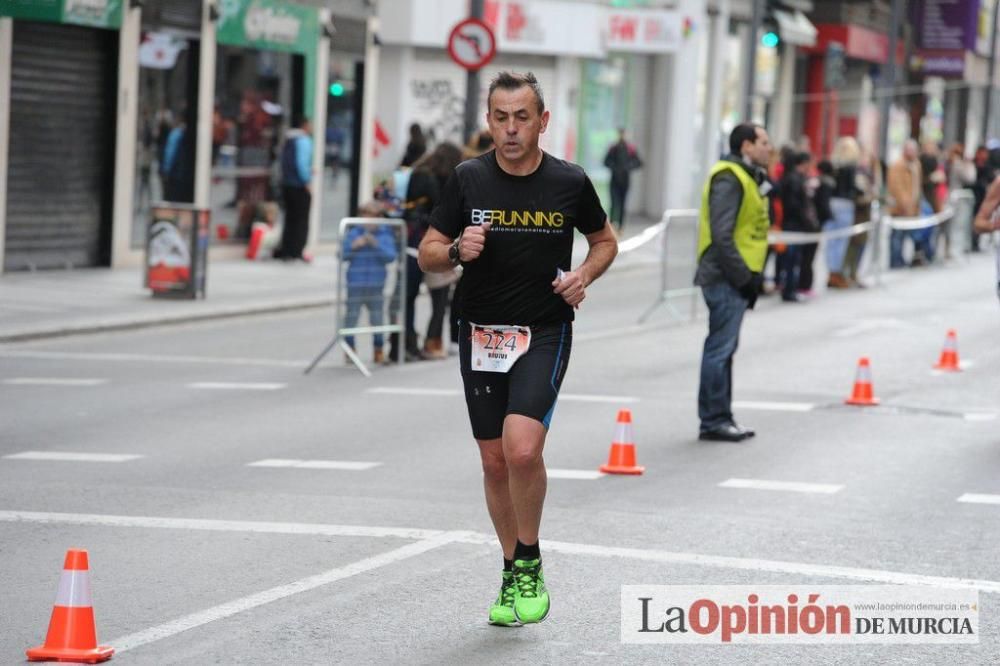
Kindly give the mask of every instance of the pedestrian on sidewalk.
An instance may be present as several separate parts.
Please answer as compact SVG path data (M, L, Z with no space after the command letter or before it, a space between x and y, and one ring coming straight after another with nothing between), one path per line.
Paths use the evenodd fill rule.
M311 124L308 118L300 117L295 120L294 128L288 131L281 155L282 193L285 206L285 218L279 247L274 252L274 258L286 260L307 260L303 253L308 237L311 193L313 141L311 135Z
M762 272L766 256L769 221L767 194L771 191L766 172L770 154L770 142L766 130L762 126L746 123L734 128L729 139L731 154L713 166L703 189L699 228L698 265L694 283L700 287L709 312L709 329L702 356L698 406L700 429L699 439L719 441L740 441L753 436L755 431L736 424L732 412L732 359L737 348L742 319L747 309L753 309L762 283Z
M635 146L626 141L626 130L623 126L618 129L619 140L608 149L603 164L611 171L610 187L611 195L611 205L610 218L621 234L624 224L627 194L630 187L631 171L641 168L642 162Z
M807 183L812 159L810 154L803 152L797 152L786 162L782 179L779 186L783 212L783 230L790 232L818 232L815 209L807 188ZM782 289L781 294L782 301L797 303L803 301L798 292L803 256L803 245L798 243L788 243L784 252L779 258Z
M443 340L443 326L452 286L459 276L455 271L439 274L420 275L415 259L410 259L417 270L414 276L408 275L407 292L407 352L431 360L446 358ZM462 149L453 143L444 142L414 164L407 191L406 212L407 225L417 228L416 246L428 227L431 213L440 202L446 182L462 159ZM422 351L418 348L414 312L421 279L426 283L430 294L431 314Z
M902 156L889 167L887 177L887 188L890 200L889 212L891 217L911 218L919 216L921 198L922 168L918 156L918 146L916 140L908 139L904 144ZM903 253L904 240L912 234L904 230L892 229L890 233L890 269L906 266Z
M539 148L539 135L545 131L550 118L535 75L502 72L490 82L487 100L487 121L497 149L459 165L448 182L420 248L420 266L427 272L445 272L462 263L460 364L471 425L481 455L487 506L502 549L504 564L500 591L488 614L490 623L504 626L541 622L549 612L549 597L542 569L539 532L546 487L546 472L542 454L549 425L570 357L574 309L585 299L585 289L607 269L617 253L617 242L591 181L581 167L549 155ZM571 264L574 228L586 236L590 249L584 261L574 269Z
M856 178L861 152L858 142L852 137L847 136L837 139L832 159L835 170L834 176L835 182L834 192L829 202L832 218L824 225L823 230L830 232L845 231L854 224L856 211L856 201L860 193L857 187ZM837 289L845 289L851 286L843 272L850 237L842 236L826 239L825 255L829 273L827 287Z

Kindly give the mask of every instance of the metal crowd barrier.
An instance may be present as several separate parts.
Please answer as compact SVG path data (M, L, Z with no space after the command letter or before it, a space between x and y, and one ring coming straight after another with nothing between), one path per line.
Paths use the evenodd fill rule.
M813 232L790 232L773 230L768 233L769 244L802 244L819 243L821 247L817 252L817 257L823 257L822 247L825 242L837 238L847 238L871 231L870 252L864 253L866 270L862 272L873 276L876 285L881 285L882 272L888 265L888 254L883 246L888 243L890 230L911 231L935 227L951 220L955 221L948 229L950 255L956 247L969 248L971 241L971 226L974 196L966 190L956 190L950 193L948 205L940 212L927 217L905 218L893 217L885 213L877 200L872 203L871 220L838 230ZM644 323L657 308L664 305L670 315L677 319L683 319L682 313L672 304L673 299L686 296L690 297L690 320L697 318L699 288L694 286L671 286L669 276L670 260L668 251L670 246L669 230L679 222L695 222L693 257L697 258L698 226L699 211L695 209L666 209L659 223L639 235L620 244L620 251L629 251L647 242L657 235L662 235L662 248L660 288L656 301L638 318L638 323Z
M399 219L350 217L341 220L338 234L339 244L335 306L334 337L305 370L306 375L338 344L344 352L347 359L368 378L372 374L355 349L347 343L346 338L360 336L394 334L398 336L397 348L399 365L404 362L406 307L406 255L407 251L405 222ZM364 280L366 291L349 284L347 273L353 259L347 245L351 230L363 226L371 227L369 234L376 242L388 242L385 230L391 230L393 249L393 259L385 264L386 275L384 283L378 286L378 292L373 294L371 288L375 286L368 280ZM357 317L363 304L369 307L376 306L377 312L366 311L369 320L367 325L358 325L360 320L351 326L346 326L348 315L353 310ZM385 323L372 325L373 319L382 319Z
M666 209L660 222L649 229L640 237L644 236L643 243L658 234L662 235L662 251L660 289L656 301L638 318L638 323L644 323L655 310L662 306L666 307L669 314L678 319L684 318L671 301L676 298L686 296L690 297L691 319L696 317L699 288L690 285L683 287L671 287L668 273L670 264L669 257L670 242L669 231L675 220L694 223L694 252L693 257L697 257L698 234L697 225L700 212L696 209ZM630 239L620 244L620 252L635 249L627 244L637 239Z

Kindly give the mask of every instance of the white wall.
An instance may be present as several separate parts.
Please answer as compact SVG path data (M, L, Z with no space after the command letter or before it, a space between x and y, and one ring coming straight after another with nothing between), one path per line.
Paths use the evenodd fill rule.
M374 162L375 176L388 174L397 166L403 155L408 139L409 124L418 122L425 132L433 131L435 141L462 142L466 85L466 71L452 61L444 50L413 47L383 46L378 86L379 102L375 116L390 136L390 146L380 146ZM553 118L548 132L542 136L541 144L544 149L558 156L562 156L570 123L576 124L575 112L568 107L569 89L578 87L579 75L578 64L567 64L557 71L557 60L551 57L512 54L498 57L480 72L480 126L485 127L485 98L490 79L501 70L532 71L538 78Z

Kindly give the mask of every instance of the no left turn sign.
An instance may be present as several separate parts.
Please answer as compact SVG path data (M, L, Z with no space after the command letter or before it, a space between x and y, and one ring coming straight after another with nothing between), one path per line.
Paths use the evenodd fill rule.
M455 62L467 70L474 71L483 67L492 60L496 53L496 41L492 29L484 22L475 18L468 18L458 23L451 31L448 41L448 50L451 57Z

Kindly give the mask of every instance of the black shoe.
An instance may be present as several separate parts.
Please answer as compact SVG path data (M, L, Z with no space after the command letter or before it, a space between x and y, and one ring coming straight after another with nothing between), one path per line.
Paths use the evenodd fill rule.
M744 433L746 438L751 438L755 436L755 431L752 429L739 424L734 422L733 425L736 429Z
M734 424L727 424L706 430L702 430L699 435L700 440L716 441L737 442L743 440L753 435L748 435L746 430L740 428Z

